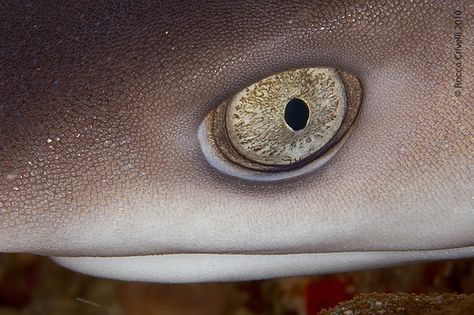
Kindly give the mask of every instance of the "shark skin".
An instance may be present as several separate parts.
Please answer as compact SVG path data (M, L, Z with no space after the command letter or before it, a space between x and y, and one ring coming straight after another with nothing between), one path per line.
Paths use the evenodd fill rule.
M86 274L127 280L173 282L244 280L307 274L317 274L381 267L413 262L474 256L474 188L473 184L474 120L472 91L474 63L472 22L474 9L469 0L428 2L392 1L161 1L90 1L72 2L39 0L32 2L6 2L0 12L0 253L23 252L49 256L62 265ZM240 90L269 75L291 69L320 66L337 68L358 76L365 90L358 120L344 146L319 169L289 180L262 181L257 177L246 181L216 169L203 154L197 132L207 113Z

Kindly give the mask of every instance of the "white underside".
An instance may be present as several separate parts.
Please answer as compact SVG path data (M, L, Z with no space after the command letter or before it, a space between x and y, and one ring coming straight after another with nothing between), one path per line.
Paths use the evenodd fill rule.
M180 283L189 282L235 281L281 277L314 274L323 274L392 266L413 262L470 257L474 257L474 246L439 250L389 252L385 251L371 252L344 252L328 253L272 255L252 254L239 255L235 254L183 254L113 257L57 257L51 258L64 267L86 274L102 277L132 281Z

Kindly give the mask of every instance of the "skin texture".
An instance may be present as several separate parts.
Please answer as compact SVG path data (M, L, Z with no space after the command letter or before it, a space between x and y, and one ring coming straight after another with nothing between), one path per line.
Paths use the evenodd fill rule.
M472 75L474 62L471 43L473 10L468 1L411 2L375 1L202 2L84 2L44 1L3 3L0 13L0 252L28 252L52 256L105 257L145 256L152 264L138 261L123 263L124 268L112 274L106 270L125 261L112 257L109 265L99 258L61 258L59 262L85 272L124 279L159 281L192 281L238 279L356 269L416 260L474 256L473 141ZM361 79L366 93L357 126L343 148L319 171L294 180L270 183L240 180L217 171L204 159L197 137L198 126L213 107L255 81L284 70L313 66L330 66L353 73ZM463 11L463 87L461 96L454 96L455 67L453 14L456 9ZM293 254L309 254L313 260L300 260ZM194 261L193 253L207 254Z

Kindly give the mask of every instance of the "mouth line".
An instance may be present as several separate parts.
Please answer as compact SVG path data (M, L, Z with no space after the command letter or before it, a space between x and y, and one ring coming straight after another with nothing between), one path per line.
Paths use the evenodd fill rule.
M169 254L134 256L110 257L51 257L54 261L63 266L85 274L109 278L113 278L131 281L144 281L178 283L218 281L229 281L259 279L316 274L323 274L394 266L408 263L472 257L474 253L474 246L458 247L459 248L411 251L372 251L290 254Z

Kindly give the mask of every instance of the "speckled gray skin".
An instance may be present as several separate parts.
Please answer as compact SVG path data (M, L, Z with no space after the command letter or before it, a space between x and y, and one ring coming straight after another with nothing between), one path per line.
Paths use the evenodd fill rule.
M394 252L415 251L422 260L424 251L440 249L434 258L474 256L473 153L473 77L472 22L474 10L467 1L410 2L406 1L300 1L276 2L250 1L165 3L101 1L42 1L2 3L0 13L0 251L67 256L123 256L171 253L264 254L359 252L386 252L387 261ZM212 107L259 79L286 69L321 65L339 68L360 76L366 90L359 124L344 147L323 169L302 179L275 183L241 181L218 172L204 160L197 138L197 128ZM464 23L461 96L455 96L454 12L460 9ZM219 263L207 268L207 277L198 277L200 269L180 281L213 279L212 267L219 274ZM357 259L352 264L350 253L344 269L359 268L370 265ZM112 277L129 278L125 269ZM297 272L320 272L316 264L313 269Z

